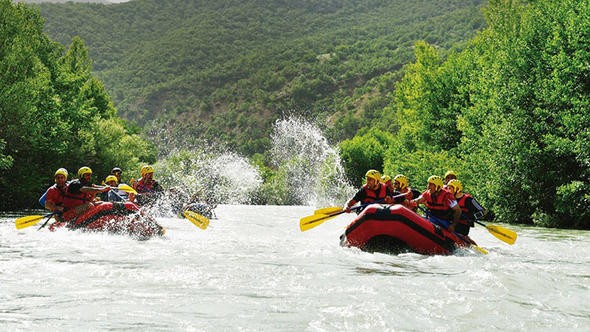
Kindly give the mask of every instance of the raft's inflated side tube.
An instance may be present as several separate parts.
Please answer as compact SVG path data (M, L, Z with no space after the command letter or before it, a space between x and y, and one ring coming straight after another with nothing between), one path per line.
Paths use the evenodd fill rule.
M127 234L144 238L148 238L155 235L163 235L164 229L152 219L146 217L140 216L137 205L130 202L103 202L92 209L79 216L75 221L68 224L69 229L78 229L90 231L103 231L122 234Z
M446 255L451 254L459 247L469 246L470 245L454 234L434 224L405 207L401 205L384 205L374 204L367 207L355 220L350 223L341 238L343 246L354 246L366 251L372 252L376 251L380 252L395 253L410 251L422 254L439 254Z
M135 204L128 202L123 203L111 202L103 202L92 209L79 216L69 227L73 229L84 228L92 229L102 226L98 225L105 222L109 218L121 219L137 212L138 208Z

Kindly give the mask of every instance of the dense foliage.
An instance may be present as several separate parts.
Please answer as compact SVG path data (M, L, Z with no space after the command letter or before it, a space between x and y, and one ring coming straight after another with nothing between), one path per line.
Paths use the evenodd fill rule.
M38 11L21 4L14 4L9 0L0 0L0 209L15 209L21 207L32 207L39 196L53 181L53 172L60 167L66 167L73 175L80 166L89 165L99 177L106 175L114 165L136 168L141 160L152 161L156 158L153 148L136 133L130 132L122 121L116 117L116 110L102 83L92 76L88 51L81 39L74 37L68 49L50 40L43 31L43 22Z
M457 171L466 189L493 209L501 221L531 223L549 226L590 228L590 130L590 1L563 0L515 1L492 0L485 11L489 27L476 36L464 51L453 53L444 60L434 46L421 42L416 45L416 61L406 67L404 76L396 87L395 100L386 113L395 123L394 138L384 156L384 170L389 173L405 173L422 189L430 174L442 175L448 168Z
M49 33L70 47L66 49L44 36L38 11L0 0L0 183L3 208L23 206L27 197L47 185L55 168L65 166L72 171L87 163L103 176L113 165L134 169L140 160L155 161L152 148L121 121L102 83L91 74L89 51L95 59L95 74L106 81L126 117L148 126L146 133L177 132L193 143L214 138L239 147L240 152L254 155L265 184L259 193L247 193L264 203L271 194L279 204L299 204L287 181L310 169L292 154L269 160L270 125L286 111L324 124L331 140L340 142L340 156L349 179L359 182L368 168L377 168L392 176L400 172L410 177L412 186L422 189L428 176L455 169L467 190L495 212L499 221L590 229L590 111L590 0L490 0L485 10L486 24L477 11L481 1L362 1L222 1L218 2L137 0L116 6L70 4L42 6ZM193 151L170 158L163 169L172 174L176 164L198 159L202 154ZM477 28L487 25L473 39L450 52L452 43L468 39ZM164 147L171 137L162 135L155 142ZM313 143L295 149L300 153ZM260 181L252 176L253 189Z
M270 146L269 138L274 121L287 112L327 123L332 142L352 137L363 124L380 116L379 111L389 101L384 93L391 90L402 66L413 59L413 43L422 39L444 50L470 38L484 23L481 7L483 0L408 1L404 0L318 0L296 1L255 0L185 1L181 0L136 0L119 5L79 4L43 4L41 8L49 35L65 45L77 34L88 44L96 75L104 81L121 115L148 128L166 129L182 137L198 135L211 140L224 141L241 153L248 155L265 152Z

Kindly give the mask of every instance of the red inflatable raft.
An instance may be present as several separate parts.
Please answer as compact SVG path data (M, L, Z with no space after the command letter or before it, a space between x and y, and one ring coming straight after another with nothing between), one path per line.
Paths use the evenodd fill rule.
M341 238L341 245L357 247L365 251L372 252L398 253L403 252L414 252L422 254L433 255L439 254L444 255L452 254L458 248L471 246L472 242L446 230L436 225L402 205L389 205L371 204L354 220L350 223Z
M97 231L128 235L142 239L146 239L158 235L162 235L166 232L152 217L146 216L141 213L136 205L130 202L121 203L104 202L81 215L73 221L61 222L56 222L50 226L50 230L55 230L56 228L64 226L72 230Z

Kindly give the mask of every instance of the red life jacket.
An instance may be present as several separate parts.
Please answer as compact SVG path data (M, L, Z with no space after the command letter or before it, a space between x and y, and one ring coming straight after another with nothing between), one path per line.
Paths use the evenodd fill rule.
M451 216L451 208L448 203L456 198L449 192L445 190L440 190L437 196L433 198L427 189L422 195L426 200L425 205L434 216L442 219L449 220Z
M383 200L387 195L387 187L384 185L380 183L378 189L376 190L372 190L368 188L367 184L364 185L363 188L366 194L366 196L363 201L364 204L368 203L372 203L378 200Z
M466 202L467 198L472 198L471 194L465 193L464 193L462 197L457 200L458 204L462 211L461 219L458 221L463 224L470 225L470 221L464 219L464 218L469 216L469 209L466 205Z
M139 193L150 193L154 191L153 188L155 181L150 181L149 183L145 183L145 179L141 178L136 182L132 184L135 190Z
M49 201L53 203L54 205L59 206L63 206L67 188L67 184L63 187L61 188L57 187L57 184L52 185L47 191L46 196L46 202Z
M92 193L82 193L84 192L76 193L72 193L68 190L70 183L67 187L64 192L63 206L67 210L91 201L93 200L94 196Z
M410 187L407 187L404 189L408 191L406 192L404 192L406 200L404 200L403 205L412 210L416 211L417 207L417 203L416 203L413 201L414 197L414 195Z

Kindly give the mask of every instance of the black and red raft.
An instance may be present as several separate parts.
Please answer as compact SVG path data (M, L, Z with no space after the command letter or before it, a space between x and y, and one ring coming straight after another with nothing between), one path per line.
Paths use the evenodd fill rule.
M52 231L60 227L65 227L71 230L79 230L93 232L104 232L128 235L140 239L147 239L156 236L162 236L165 232L163 227L159 225L153 217L146 215L139 210L138 206L130 202L103 202L78 217L72 221L60 221L52 224L49 228Z
M474 244L470 239L448 231L433 223L402 205L390 205L372 204L365 208L347 227L341 238L341 246L357 247L364 251L373 252L393 253L414 252L427 255L449 255L461 248L470 248Z

